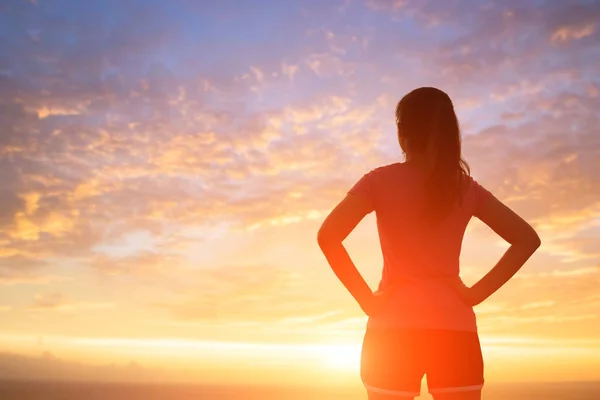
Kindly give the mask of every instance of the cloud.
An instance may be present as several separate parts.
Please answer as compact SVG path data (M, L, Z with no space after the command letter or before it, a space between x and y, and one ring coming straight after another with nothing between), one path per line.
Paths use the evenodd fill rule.
M37 295L34 300L34 301L28 308L28 310L36 312L64 312L68 313L84 311L95 311L109 309L114 307L114 304L110 302L80 302L70 301L64 294L55 292L50 292Z
M320 78L335 76L342 76L346 77L351 75L355 72L352 63L343 61L340 57L334 55L328 52L329 53L321 53L311 54L306 60L306 65Z
M121 364L98 364L77 362L60 358L50 352L46 351L37 356L32 356L9 353L0 353L0 375L3 379L20 381L33 378L44 381L62 381L66 380L73 381L113 381L146 381L156 379L160 373L160 369L147 368L133 361Z
M77 115L83 111L78 109L58 108L49 108L44 106L36 110L37 114L40 119L44 119L50 116L62 116Z
M140 277L146 276L147 277L173 274L175 270L180 269L185 261L172 254L167 251L163 252L156 252L143 250L131 255L120 257L111 256L100 253L93 256L89 261L90 266L104 275L111 275L116 276L129 274Z
M407 6L408 2L407 0L367 0L367 5L375 10L388 11L394 11L399 10Z
M242 329L246 331L259 324L264 335L275 339L279 332L294 331L287 336L289 340L305 342L308 337L322 339L335 332L342 337L365 324L358 307L347 311L343 305L348 299L342 291L335 291L326 295L326 303L324 307L322 291L317 289L324 285L313 283L313 293L306 289L310 286L310 274L304 273L302 277L296 271L270 265L249 265L245 266L228 266L199 270L198 281L191 277L189 289L180 288L180 298L169 302L158 303L153 306L170 313L174 320L189 323L201 323L206 326L226 326L232 329Z
M39 82L44 95L39 97L40 90L24 89L18 77L8 77L5 85L9 93L20 96L19 102L10 105L21 109L21 122L41 132L35 148L20 135L7 135L10 140L5 149L19 148L21 152L13 156L17 163L29 163L34 169L19 179L18 185L34 186L33 177L53 178L56 185L46 185L37 194L39 204L48 203L47 211L35 217L12 211L12 236L17 239L34 240L44 233L68 240L71 235L99 233L103 226L102 220L118 221L128 219L131 227L153 225L154 230L161 229L158 220L167 217L182 221L204 221L219 214L226 218L240 219L250 226L264 220L292 220L322 212L320 207L304 207L297 201L288 205L297 212L279 210L277 214L251 219L273 196L282 198L304 184L298 176L285 187L279 187L282 175L310 172L316 187L330 187L333 178L317 177L350 154L359 155L368 160L382 159L381 141L363 138L362 131L374 132L383 110L375 106L368 107L352 93L348 96L313 96L307 105L289 104L267 111L236 113L223 98L213 97L204 90L207 79L182 79L163 63L152 62L141 80L131 80L115 75L102 82L95 78L88 84L63 90L53 83ZM345 66L356 62L340 53L317 52L304 55L309 66L324 79L349 70ZM120 43L160 46L169 36L138 37L138 28L122 28L125 36L114 43L114 48L87 49L112 56L112 51L121 52ZM542 84L524 81L520 84L497 88L495 99L538 95ZM234 76L218 78L225 92L231 87L245 98L252 99L252 84L235 83ZM264 191L262 198L242 200L232 187L249 178L256 192ZM283 74L297 80L297 64L280 63ZM247 66L258 81L265 82L267 67ZM109 115L104 125L95 130L85 119ZM62 168L51 168L48 162L51 157L67 168L76 168L77 174L66 174ZM353 36L349 32L339 28L335 34L328 30L328 40ZM400 9L399 2L375 2L378 8ZM133 200L140 209L134 218L128 217L128 208ZM100 212L92 203L102 200L111 205ZM12 195L17 206L26 194L20 190ZM66 111L85 106L85 116ZM459 60L439 58L445 64L451 66ZM63 114L62 120L49 121L52 114ZM190 176L196 176L203 182L190 185ZM75 65L71 66L88 72L87 65ZM152 117L145 118L147 107L152 107ZM346 178L340 188L351 185L351 179ZM156 10L150 10L145 17L154 18ZM86 226L89 220L96 220L95 227ZM167 192L161 191L166 184L171 189ZM43 115L43 121L33 117ZM88 237L90 243L98 238Z
M34 300L33 308L38 309L55 309L59 307L65 303L65 300L63 295L59 293L50 293L48 294L40 295L36 297L35 302Z
M494 193L536 223L542 231L562 232L566 236L594 224L594 217L598 212L600 205L597 200L600 196L600 166L597 155L600 151L600 145L594 127L599 121L597 115L590 111L599 105L596 98L569 92L560 92L552 95L528 95L524 107L534 114L545 102L551 102L550 109L560 113L553 116L541 114L535 119L522 122L515 126L495 125L465 138L465 152L479 175ZM573 130L573 121L577 121L577 129ZM510 156L514 162L505 162Z
M578 40L586 37L592 35L595 31L597 27L593 24L587 24L582 26L576 27L562 27L557 29L552 35L551 39L553 43L559 43L568 41L573 40Z
M531 309L547 307L551 307L557 304L556 303L555 301L550 300L548 301L543 301L531 303L528 303L521 306L521 309Z
M290 65L283 62L281 66L281 70L282 74L286 76L292 81L294 80L294 76L297 72L299 67L296 65Z
M372 0L360 3L287 5L278 18L239 2L166 5L72 6L73 18L59 17L48 3L12 2L0 21L9 31L33 34L8 34L0 51L0 229L0 284L56 284L66 267L85 276L83 285L91 285L89 275L153 289L151 312L166 313L176 322L223 325L268 323L272 332L293 328L306 333L313 324L336 334L361 325L347 298L333 296L325 311L317 286L329 294L331 281L295 277L288 269L254 249L235 250L236 244L255 238L276 253L298 243L290 237L313 237L317 224L360 176L372 168L401 159L392 115L396 101L414 86L435 85L447 91L454 100L464 133L464 153L480 183L534 224L543 237L542 260L515 281L515 288L536 287L541 297L500 298L483 313L491 317L520 312L511 323L524 325L527 317L559 325L576 293L586 297L594 291L588 283L596 274L600 182L599 87L595 74L599 60L597 19L600 11L596 3L536 2L421 2ZM114 301L87 302L66 298L62 288L47 287L30 307L41 311L91 310ZM298 250L315 266L325 266L315 247ZM571 310L574 317L595 315L585 307ZM135 232L143 232L152 239L128 240ZM220 229L225 231L218 240L202 240ZM574 293L552 290L561 281ZM487 321L498 330L503 320ZM556 320L548 319L553 308L558 308ZM118 243L126 254L114 254Z
M158 305L170 310L176 318L185 320L236 321L243 319L251 321L272 320L284 317L290 313L296 315L311 304L297 295L292 295L289 290L293 284L293 278L289 272L269 266L255 266L224 267L202 270L202 284L196 290L200 295L194 300L177 303Z
M47 284L61 279L42 270L45 263L43 261L33 258L21 253L20 249L5 247L0 248L0 285L35 284Z

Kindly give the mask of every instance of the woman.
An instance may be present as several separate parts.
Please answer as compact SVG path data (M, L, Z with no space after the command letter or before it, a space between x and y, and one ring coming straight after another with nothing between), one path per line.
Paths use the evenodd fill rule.
M436 88L424 87L410 92L397 104L396 117L399 143L405 155L405 162L383 166L370 171L359 180L325 220L318 234L318 242L332 269L369 317L363 344L361 362L361 376L370 400L411 399L419 395L422 377L426 374L430 392L436 400L480 400L484 380L482 356L473 307L488 298L516 273L540 245L540 239L532 227L469 176L469 167L462 158L459 126L452 102L446 93ZM466 287L459 278L459 257L465 229L472 216L476 216L511 245L493 269L472 287ZM372 211L376 213L378 230L384 261L382 278L377 291L373 293L355 267L342 243L363 217Z

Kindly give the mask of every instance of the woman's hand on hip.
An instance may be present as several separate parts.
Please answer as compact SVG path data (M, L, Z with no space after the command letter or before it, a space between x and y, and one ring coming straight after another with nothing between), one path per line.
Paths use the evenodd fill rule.
M391 298L394 292L393 289L388 289L383 291L379 290L375 291L372 295L361 307L366 314L370 317L373 317L380 314L384 310Z
M451 287L462 301L466 304L470 306L476 306L479 302L475 299L475 295L471 288L467 287L461 279L457 277L458 278L451 278L447 281Z

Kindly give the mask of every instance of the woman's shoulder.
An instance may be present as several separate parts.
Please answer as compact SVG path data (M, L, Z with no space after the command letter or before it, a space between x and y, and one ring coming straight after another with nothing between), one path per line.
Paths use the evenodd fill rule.
M411 182L414 180L406 178L410 175L407 165L405 163L397 162L396 163L381 165L370 170L365 174L363 176L361 180L364 184L369 186L373 190L378 191L384 189L401 187L403 182Z
M397 173L405 169L406 169L406 164L401 162L397 162L395 163L387 164L379 166L369 171L368 174L376 175L380 175L393 173Z
M466 191L466 196L470 203L476 206L487 200L488 197L492 196L491 192L486 189L480 182L473 177L467 174L465 181Z
M470 175L465 175L465 180L464 178L465 185L468 191L472 191L477 192L475 191L485 190L485 189L481 183L472 176Z

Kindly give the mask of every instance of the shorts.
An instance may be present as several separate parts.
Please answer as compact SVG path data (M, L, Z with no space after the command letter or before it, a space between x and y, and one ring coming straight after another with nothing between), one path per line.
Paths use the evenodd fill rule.
M481 390L484 382L484 366L478 332L435 329L385 328L368 328L364 337L361 358L361 379L368 392L409 397L420 396L422 376L427 375L429 393L433 394Z

